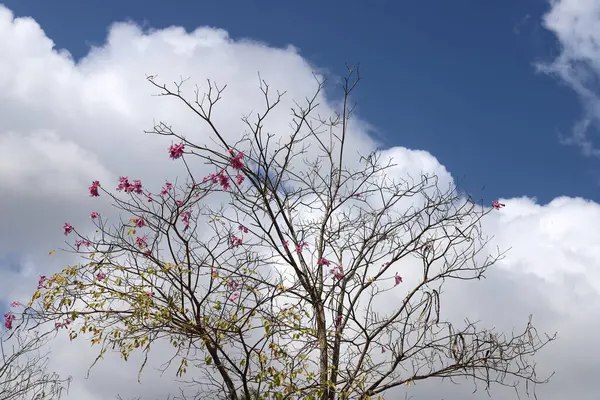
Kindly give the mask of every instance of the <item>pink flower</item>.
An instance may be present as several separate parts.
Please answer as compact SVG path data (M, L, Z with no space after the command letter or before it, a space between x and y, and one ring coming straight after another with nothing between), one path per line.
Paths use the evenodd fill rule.
M403 280L401 276L396 273L395 278L394 276L395 280L395 286L399 285Z
M381 352L384 353L385 353L386 349L385 351L385 346L382 346L381 348Z
M210 180L214 184L218 183L217 174L211 174L204 177L203 176L202 182L206 182Z
M142 184L140 180L134 180L133 183L129 183L128 177L121 176L120 178L119 176L119 184L116 190L119 191L123 191L126 193L131 193L142 194L143 192Z
M147 202L153 202L152 194L150 193L146 193L144 194L147 199Z
M287 247L289 246L289 241L285 240L284 239L283 244L286 248Z
M145 226L145 222L143 218L138 218L133 220L134 224L138 227L141 228Z
M229 289L230 288L235 290L237 287L237 283L235 281L232 281L228 282Z
M221 185L223 191L227 191L229 189L230 185L230 181L223 171L221 171L221 172L218 176L220 185Z
M96 274L96 279L99 281L101 281L106 278L106 274L102 273L103 272L98 272L97 276Z
M179 207L183 206L184 202L181 200L176 200L176 205Z
M142 184L140 180L134 180L133 182L133 186L132 184L129 189L137 194L142 194L143 192Z
M241 152L234 156L234 151L230 148L229 152L232 156L230 159L230 165L236 170L241 170L244 166L242 160L244 156L243 152L242 154Z
M296 251L298 254L302 252L304 249L304 247L308 246L308 243L306 242L300 242L296 247Z
M144 252L144 256L149 257L151 254L151 250L149 249Z
M229 299L229 301L234 302L239 298L239 293L235 292Z
M5 321L4 325L6 329L12 329L12 325L15 318L16 318L15 315L10 312L4 313Z
M169 147L170 158L174 160L180 158L183 154L184 149L186 144L182 143L178 143L180 144L174 144Z
M242 243L242 239L237 237L238 236L232 235L231 239L232 245L233 247L237 247L241 245Z
M57 329L68 326L71 323L69 322L71 321L67 320L63 322L55 322L54 327L55 325L55 329Z
M239 231L242 231L244 233L248 233L248 228L240 224L238 227Z
M245 178L243 175L239 174L237 174L235 178L236 178L236 183L238 186L242 184Z
M343 268L340 266L338 266L330 270L330 271L333 275L334 278L339 280L344 278Z
M17 301L13 301L10 306L13 308L20 307L23 305L21 303Z
M167 182L166 182L161 191L160 194L164 196L165 195L172 189L173 185L171 183Z
M91 197L97 197L99 196L99 192L98 190L100 186L100 185L99 181L93 181L91 186L89 188L89 192Z
M497 200L494 200L492 203L492 207L495 209L499 209L506 206L504 205L506 204L501 203Z
M147 292L144 294L148 297L153 297L155 296L155 292L151 291Z
M361 196L361 193L357 193L353 195L353 197L358 198L362 197Z
M38 282L38 289L42 289L44 284L46 280L47 279L45 275L41 275Z
M81 245L83 245L86 247L87 247L91 246L91 242L87 240L83 239L84 240L76 240L75 245L76 249L79 250Z
M64 235L66 236L72 232L73 230L73 226L71 224L67 223L65 223L63 227L64 231Z
M205 182L210 180L213 184L220 184L222 188L223 191L227 191L229 189L230 185L230 180L223 170L222 172L221 170L218 174L211 174L207 176L204 177L202 181Z
M145 236L141 237L136 237L136 243L140 249L144 248L148 246L147 237Z
M98 218L99 215L98 212L93 211L92 213L91 211L90 217L91 219L95 219Z
M339 325L341 324L343 316L342 315L338 315L335 320L336 325L340 326Z
M330 261L324 258L322 258L318 260L317 264L320 266L328 266L330 265Z
M184 225L184 231L185 231L189 228L191 215L192 214L191 211L185 211L181 213L181 220Z
M128 177L121 176L120 178L119 176L119 184L116 190L118 191L122 191L126 189L130 185L128 179Z

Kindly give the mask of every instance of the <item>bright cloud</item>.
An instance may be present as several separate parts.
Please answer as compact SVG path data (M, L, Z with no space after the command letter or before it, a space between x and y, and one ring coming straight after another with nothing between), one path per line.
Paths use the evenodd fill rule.
M258 87L258 71L274 90L289 91L285 101L271 116L267 124L270 132L289 132L291 100L311 95L316 87L312 68L293 47L275 48L248 40L232 41L225 31L202 27L190 33L176 27L146 33L132 24L113 24L104 45L91 50L85 58L75 63L66 52L56 50L37 22L26 18L14 19L9 10L0 6L0 121L0 208L3 216L0 226L0 302L25 301L35 287L38 275L59 271L71 259L60 252L48 258L48 251L57 247L64 238L60 227L68 221L78 229L91 229L89 211L110 212L104 198L90 200L86 191L92 179L98 179L110 190L120 174L139 179L154 191L183 172L181 163L171 161L166 153L171 141L142 132L152 127L153 120L165 120L184 136L202 141L209 133L191 112L172 99L150 96L157 92L145 81L145 74L157 74L164 83L191 76L186 95L192 95L193 86L208 78L228 87L214 117L219 127L230 140L241 137L245 128L239 117L262 108L264 101ZM512 249L484 281L450 286L443 299L443 310L455 318L481 319L485 325L508 329L522 326L531 312L542 331L559 331L559 341L540 354L541 372L558 371L552 383L538 390L544 399L578 398L582 400L596 398L595 378L600 372L600 367L591 353L592 335L600 326L596 319L600 309L600 254L597 224L600 219L600 205L580 199L559 198L546 205L538 205L533 198L503 199L507 207L490 215L483 224L487 234L496 236L492 244ZM126 397L164 398L178 386L170 374L162 377L149 366L139 385L136 381L138 363L133 360L127 363L111 356L99 363L86 381L85 372L97 353L86 342L70 343L64 337L53 343L52 367L62 373L75 376L69 399L111 400L118 393ZM565 50L552 67L591 101L597 113L586 114L590 121L600 117L599 106L583 71L600 74L600 52L595 38L599 37L600 8L594 0L558 0L546 20L547 27L557 33ZM395 159L394 175L419 177L422 172L439 174L441 187L452 182L450 174L430 153L397 147L382 153ZM416 397L453 399L488 398L484 392L471 395L472 387L432 382L401 389ZM347 147L364 152L377 146L366 123L356 120ZM322 113L335 110L336 100L321 95ZM501 399L513 394L499 389L492 392L492 398ZM571 62L585 62L586 70L567 69ZM169 353L157 350L154 367ZM198 163L198 176L211 172Z
M575 125L571 135L564 138L566 143L578 146L585 155L590 156L600 157L600 151L593 134L600 129L600 3L595 0L551 0L552 8L544 17L544 27L556 35L561 47L559 56L550 63L541 64L537 67L542 71L554 75L574 90L581 100L583 107L583 116Z

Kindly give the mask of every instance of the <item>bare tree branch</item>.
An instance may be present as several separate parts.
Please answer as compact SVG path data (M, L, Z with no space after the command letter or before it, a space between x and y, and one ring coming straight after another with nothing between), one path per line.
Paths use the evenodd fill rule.
M455 186L444 187L435 175L394 176L394 160L385 159L380 151L354 155L348 147L353 110L349 97L361 79L357 68L350 68L341 85L343 99L338 113L325 119L318 112L326 82L317 77L315 95L295 104L289 133L272 134L265 129L269 114L284 100L285 92L274 92L261 78L259 83L264 99L264 112L242 118L249 132L231 144L212 121L213 110L226 90L210 81L203 96L197 87L194 101L182 97L183 80L170 87L148 77L161 96L178 99L207 125L212 135L205 143L193 143L164 123L157 123L151 132L179 140L170 149L172 158L183 160L189 174L185 183L167 184L158 195L143 188L139 182L121 179L119 189L124 196L101 190L128 219L110 227L102 217L95 220L99 234L92 238L80 236L74 250L85 260L52 276L32 298L42 321L56 321L73 338L85 331L93 344L101 345L97 362L108 349L119 349L123 358L140 349L147 359L154 342L167 340L173 345L173 359L162 368L177 364L176 376L196 389L202 399L294 399L321 400L382 398L385 391L426 379L471 379L488 390L495 384L520 388L524 382L526 394L535 394L535 385L546 382L549 377L538 377L531 357L555 337L538 335L530 320L521 333L510 335L478 327L474 322L457 323L444 317L443 286L448 283L480 279L505 253L499 250L490 253L489 238L482 232L481 221L492 209L460 194ZM187 163L195 157L214 168L214 174L197 178Z

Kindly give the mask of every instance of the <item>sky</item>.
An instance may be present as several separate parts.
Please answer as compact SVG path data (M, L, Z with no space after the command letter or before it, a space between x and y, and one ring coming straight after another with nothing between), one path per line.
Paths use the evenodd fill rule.
M547 74L536 73L535 63L551 63L561 49L556 34L543 27L542 18L549 8L547 0L511 0L499 2L426 0L415 2L374 1L368 6L351 0L340 7L336 2L304 1L301 7L278 1L167 2L158 0L125 2L113 0L99 2L15 0L4 2L18 16L33 16L59 48L67 49L76 60L87 54L90 46L102 45L111 22L130 20L148 27L161 28L176 25L192 30L198 26L211 26L226 29L232 38L250 38L276 46L294 45L313 66L341 73L345 63L361 63L365 82L360 91L360 111L377 129L385 143L429 150L474 194L485 185L485 198L532 196L545 203L560 195L579 196L597 200L600 171L598 159L583 157L576 147L560 145L559 135L570 135L574 125L582 116L580 100L571 89ZM551 175L553 184L546 183Z
M593 379L600 370L589 350L600 306L599 190L600 168L596 137L600 113L600 0L454 1L344 3L304 1L301 6L288 2L103 1L97 2L8 0L0 10L0 195L0 305L27 298L41 274L49 275L70 261L65 254L49 260L46 254L64 241L59 227L68 220L75 224L85 224L92 204L85 191L92 180L113 181L122 173L140 177L157 186L182 170L168 161L156 165L169 143L143 134L155 118L164 118L194 133L197 122L178 105L154 98L144 74L157 73L168 81L184 75L199 83L210 77L229 86L221 121L226 130L239 131L239 116L257 107L257 72L271 84L300 99L312 91L314 69L335 77L343 72L344 63L360 63L363 80L357 96L361 131L353 133L353 147L370 148L375 142L397 156L402 166L397 174L427 171L445 174L486 204L499 197L507 207L490 215L485 225L495 244L513 249L484 282L448 298L449 310L477 316L495 326L522 322L533 312L543 328L559 332L559 341L539 356L543 367L558 372L552 382L539 390L545 399L596 399ZM157 396L169 388L163 381L149 379L143 386L131 385L118 360L109 360L86 381L79 372L89 364L90 350L59 342L54 345L53 366L76 377L69 398L112 399L116 393ZM472 390L424 383L415 388L415 398L434 399L443 387L445 399L486 398L487 394L470 394ZM284 110L272 121L273 127L287 128L288 116ZM325 108L334 109L336 98L324 96Z

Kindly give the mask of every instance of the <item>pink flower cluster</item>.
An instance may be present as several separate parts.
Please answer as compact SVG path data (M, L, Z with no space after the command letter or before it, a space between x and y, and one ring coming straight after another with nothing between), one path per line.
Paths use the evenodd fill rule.
M320 266L329 266L331 262L328 260L324 258L320 258L317 263Z
M221 171L215 174L211 174L203 178L203 182L210 181L214 184L220 184L223 191L227 191L231 186L229 177L226 175L225 170L221 170ZM237 171L241 171L244 166L243 161L244 155L242 152L235 154L234 150L230 149L228 151L231 156L229 160L230 165L233 169ZM241 185L245 178L243 175L238 172L235 177L235 182L237 185Z
M141 237L136 237L136 243L139 248L142 249L148 246L148 244L147 237L145 236Z
M65 223L63 227L64 233L65 237L73 231L73 226L71 224L67 223Z
M339 280L344 278L345 276L342 266L337 266L333 268L330 271L334 278Z
M142 194L143 192L142 184L140 180L133 180L133 183L130 183L128 177L121 176L120 178L119 176L119 184L116 190L119 191L123 191L126 193L131 193Z
M160 194L164 196L173 188L173 185L171 184L172 183L166 182L161 191Z
M81 239L83 240L76 240L75 245L75 246L78 251L82 245L86 247L87 247L91 246L91 242L85 239Z
M178 144L174 144L169 147L169 150L170 158L174 160L179 158L183 156L185 145L184 143L180 143Z
M99 181L96 180L95 182L94 180L89 188L90 197L97 197L99 196L99 192L98 190L100 186L100 185Z
M91 212L90 217L91 219L95 219L99 217L99 213L94 211L95 212Z
M181 220L184 225L184 231L185 231L189 228L191 215L192 214L191 211L185 211L181 213Z
M225 173L224 170L223 170L216 174L211 174L203 178L203 182L205 182L209 180L214 184L220 184L222 188L223 191L227 191L230 187L230 181L228 177Z
M70 324L70 322L69 320L65 320L65 321L61 323L62 322L55 322L54 326L56 330L57 329L61 328L66 327Z
M502 209L500 208L505 207L505 204L501 203L497 200L494 200L492 203L492 207L495 209Z
M39 279L37 288L40 289L42 289L47 278L45 275L41 275Z
M145 222L143 218L140 217L133 220L135 226L141 228L145 226Z
M16 318L15 315L10 312L4 313L5 321L4 325L6 329L12 329L12 325L15 318Z
M395 286L399 285L403 280L401 276L396 273L395 278L394 276L395 280Z
M244 165L242 161L244 154L241 152L236 155L233 149L229 149L228 151L232 157L230 159L230 163L231 167L238 171L242 169Z
M235 292L229 299L229 301L234 302L236 301L239 297L240 296L238 292Z
M299 255L304 249L304 248L308 246L308 243L306 242L300 242L296 247L296 251Z
M242 245L242 239L236 236L237 235L232 235L231 238L231 243L233 247L237 247L241 245Z
M395 286L396 286L403 282L403 279L397 272L394 277L395 283L394 287ZM380 271L384 271L383 270L388 268L391 264L390 262L386 262L384 263L383 263L381 268Z
M240 224L238 227L239 231L243 232L244 233L248 233L248 228Z

